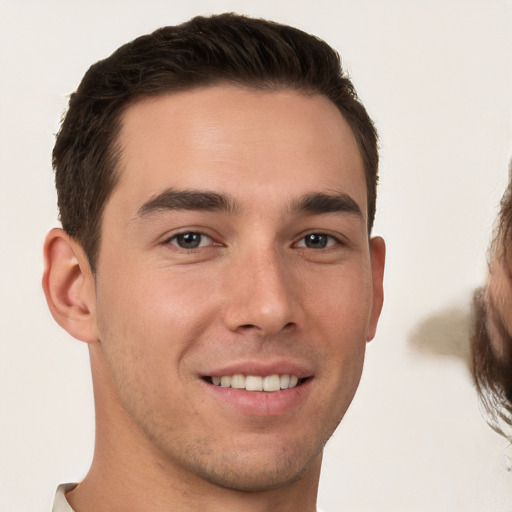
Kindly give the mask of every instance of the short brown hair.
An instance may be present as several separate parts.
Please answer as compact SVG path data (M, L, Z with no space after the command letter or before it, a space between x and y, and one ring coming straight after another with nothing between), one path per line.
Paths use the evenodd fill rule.
M164 27L122 46L109 57L94 64L86 73L76 92L71 95L68 110L63 120L53 152L53 166L55 170L60 218L64 230L81 243L94 270L99 244L102 212L106 201L114 188L118 177L116 170L119 149L116 145L123 111L133 102L142 97L221 83L225 83L267 90L290 88L306 94L322 94L331 100L340 110L356 138L365 168L368 201L368 231L372 228L375 212L378 165L378 140L374 125L358 98L352 83L342 68L339 55L325 42L298 29L268 21L234 14L223 14L210 17L197 17L181 25Z

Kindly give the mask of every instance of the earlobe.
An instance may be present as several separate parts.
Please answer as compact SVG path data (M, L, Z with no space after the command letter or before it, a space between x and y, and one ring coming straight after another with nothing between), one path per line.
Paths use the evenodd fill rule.
M68 236L61 228L55 228L48 233L44 246L44 254L45 266L42 283L43 288L49 308L55 320L72 336L82 341L90 343L98 341L94 312L95 308L95 296L94 281L87 258L79 244Z
M371 341L375 335L378 321L382 309L384 297L383 282L386 249L384 240L380 237L375 237L370 240L370 252L372 272L372 284L373 288L372 293L372 308L367 333L367 341Z

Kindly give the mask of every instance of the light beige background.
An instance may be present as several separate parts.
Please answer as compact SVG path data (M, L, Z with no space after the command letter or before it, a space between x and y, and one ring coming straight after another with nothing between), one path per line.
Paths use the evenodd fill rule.
M46 231L57 223L50 154L67 94L74 89L88 66L128 40L165 24L174 24L195 15L230 10L271 18L294 25L321 36L339 50L363 100L378 125L382 142L381 184L375 232L384 236L388 244L386 302L377 338L371 343L360 391L340 428L327 447L319 499L325 511L380 512L510 512L512 508L512 472L506 473L507 444L483 422L464 361L467 350L467 305L472 289L483 282L487 242L499 197L507 181L507 162L512 139L512 3L506 0L372 0L258 1L228 0L156 1L55 1L0 0L0 265L1 290L0 295L0 510L11 511L49 511L56 484L81 478L88 467L93 446L93 407L86 347L60 330L49 316L40 287L42 267L41 248Z

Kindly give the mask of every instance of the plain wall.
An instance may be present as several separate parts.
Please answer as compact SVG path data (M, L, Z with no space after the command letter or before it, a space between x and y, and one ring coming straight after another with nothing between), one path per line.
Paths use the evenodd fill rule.
M82 479L91 461L94 434L93 407L87 348L59 328L49 314L40 287L44 233L58 224L50 154L68 94L75 89L88 66L130 39L166 24L175 24L196 15L230 10L282 21L318 35L336 47L381 135L381 182L375 231L387 239L386 300L377 337L370 345L360 390L339 429L327 445L318 504L327 511L378 512L510 512L512 508L512 473L505 470L512 450L483 421L467 369L468 305L472 290L484 281L487 245L500 196L505 186L512 138L512 2L503 0L380 0L250 1L236 0L146 1L55 1L0 0L0 332L0 510L11 511L49 511L57 483Z

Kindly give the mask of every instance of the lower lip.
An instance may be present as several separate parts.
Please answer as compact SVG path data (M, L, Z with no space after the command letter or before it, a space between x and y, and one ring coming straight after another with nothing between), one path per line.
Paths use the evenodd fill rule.
M293 388L272 392L261 392L244 390L217 386L207 382L203 381L209 392L213 394L222 404L222 406L232 409L247 415L266 417L279 416L289 412L303 404L310 390L312 378L309 378L301 384Z

